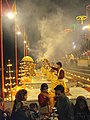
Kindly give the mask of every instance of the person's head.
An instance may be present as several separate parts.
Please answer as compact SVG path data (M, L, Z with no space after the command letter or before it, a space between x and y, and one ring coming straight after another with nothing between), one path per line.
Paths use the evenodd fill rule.
M0 96L0 109L3 109L3 100Z
M27 90L23 89L22 89L17 92L15 97L17 101L25 101L27 98Z
M88 107L87 102L84 96L78 96L76 100L76 102L75 106L80 110L86 110L84 111L88 110Z
M61 62L57 62L57 64L56 62L57 68L61 68L62 67L62 63Z
M41 86L41 91L45 93L49 92L48 91L48 85L45 83L44 82Z
M62 95L64 94L64 87L62 85L58 85L53 89L55 90L55 94L57 98Z
M29 105L29 109L36 112L38 111L38 107L37 103L30 103Z

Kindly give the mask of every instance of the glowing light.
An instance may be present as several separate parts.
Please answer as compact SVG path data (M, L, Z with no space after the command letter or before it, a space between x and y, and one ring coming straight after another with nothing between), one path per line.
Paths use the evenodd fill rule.
M5 90L4 88L4 92L7 92L6 88Z
M23 42L26 44L26 41Z
M21 35L21 32L19 31L18 30L17 35Z
M77 77L80 78L80 76Z
M90 81L89 77L87 80Z
M74 45L73 47L75 50L76 46L76 45Z
M11 67L12 65L13 64L8 64L7 67Z
M9 19L14 19L15 15L13 12L9 12L7 15Z
M73 45L76 43L72 42Z
M90 28L89 24L88 26L83 26L83 30L88 29Z
M76 19L82 22L81 23L82 25L84 22L87 18L87 16L77 16Z
M27 49L30 50L30 48Z

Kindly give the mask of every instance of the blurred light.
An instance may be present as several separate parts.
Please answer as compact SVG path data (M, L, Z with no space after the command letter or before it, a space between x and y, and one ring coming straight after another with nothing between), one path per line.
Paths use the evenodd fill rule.
M26 41L23 42L26 43Z
M72 42L73 45L76 43Z
M87 80L90 81L89 77Z
M30 48L27 49L30 50Z
M72 30L70 29L65 29L64 32L72 32Z
M9 12L7 15L9 19L14 19L15 15L13 12Z
M76 45L74 45L73 47L75 50L76 46Z
M4 92L7 92L6 88L5 90L4 88Z
M89 24L88 26L83 26L83 30L88 29L90 28Z
M21 32L19 31L16 33L19 35L21 35Z
M28 45L26 45L26 48L28 48Z

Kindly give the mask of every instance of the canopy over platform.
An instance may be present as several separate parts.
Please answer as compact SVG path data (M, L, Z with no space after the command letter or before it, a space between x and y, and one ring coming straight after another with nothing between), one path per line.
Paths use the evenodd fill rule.
M23 57L22 61L29 62L34 62L34 61L30 56L26 56L24 57Z

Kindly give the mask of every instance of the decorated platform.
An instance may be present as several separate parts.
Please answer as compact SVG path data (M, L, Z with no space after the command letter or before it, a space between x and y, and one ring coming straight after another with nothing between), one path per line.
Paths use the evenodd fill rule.
M22 58L23 63L22 61L20 68L21 69L20 72L20 76L21 74L19 81L20 79L19 86L15 86L15 87L11 89L11 94L9 94L10 96L8 97L8 101L5 101L8 103L7 106L11 106L10 105L11 100L13 102L15 98L15 96L18 90L22 89L22 88L27 90L28 94L27 102L29 103L32 102L38 102L38 96L40 92L40 88L42 83L47 83L49 88L48 92L49 92L50 97L53 98L55 96L54 89L54 87L58 84L54 84L59 82L58 81L57 77L54 73L50 71L50 69L46 64L48 62L45 62L45 68L43 65L42 68L37 70L35 68L34 70L35 64L34 65L33 60L29 57L28 59L28 56L24 58L24 62ZM76 99L79 96L84 96L87 98L87 102L88 100L90 101L90 89L89 87L84 88L80 87L77 87L77 82L75 81L76 82L72 81L69 81L69 76L65 76L67 77L63 79L66 84L65 88L68 89L66 91L66 95L71 99L74 104ZM90 102L89 102L88 103L90 107ZM66 87L67 85L67 88Z

